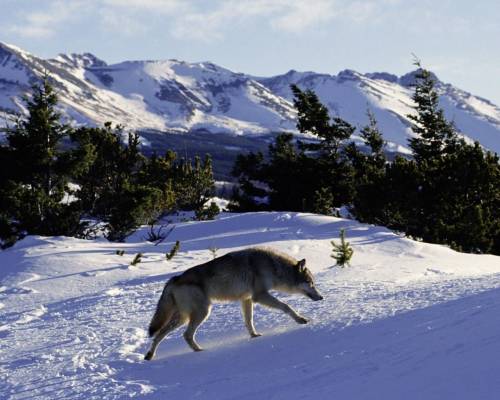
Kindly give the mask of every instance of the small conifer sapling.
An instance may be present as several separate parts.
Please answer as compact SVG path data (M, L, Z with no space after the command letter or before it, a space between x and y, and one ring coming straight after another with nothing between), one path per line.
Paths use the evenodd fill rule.
M219 249L217 247L213 246L208 249L211 253L213 257L214 260L217 256L217 252Z
M176 241L174 245L170 251L170 252L166 254L166 258L167 260L171 260L178 252L180 248L180 241Z
M332 248L333 246L331 257L336 260L336 265L341 267L350 266L350 261L354 252L349 242L346 242L345 237L345 229L341 229L340 234L340 244L335 243L335 241L331 241Z
M132 266L134 266L141 262L142 260L142 258L143 254L141 253L137 253L134 258L132 262L131 263Z

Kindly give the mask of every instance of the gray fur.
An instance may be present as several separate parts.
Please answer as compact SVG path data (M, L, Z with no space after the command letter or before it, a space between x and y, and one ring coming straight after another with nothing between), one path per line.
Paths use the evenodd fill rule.
M265 248L251 248L232 252L203 264L190 268L180 275L172 278L166 284L149 328L150 336L154 336L151 347L145 357L148 361L153 358L157 347L161 341L168 333L187 322L188 324L184 337L189 346L195 351L203 350L195 340L196 330L210 314L212 301L240 301L246 327L251 337L261 336L255 330L253 322L253 302L283 311L301 325L308 322L292 308L271 295L270 290L304 294L313 300L323 300L314 285L313 276L305 266L305 259L299 261L287 255Z

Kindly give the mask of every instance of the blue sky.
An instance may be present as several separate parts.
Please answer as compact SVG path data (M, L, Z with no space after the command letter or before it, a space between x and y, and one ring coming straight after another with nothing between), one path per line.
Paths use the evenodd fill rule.
M402 74L412 69L412 52L416 55L443 80L491 100L500 106L500 0L359 0L78 0L0 0L0 41L14 44L42 57L51 57L64 52L90 52L110 63L128 59L178 59L188 61L211 61L233 70L258 75L271 75L283 73L291 69L333 73L348 68L363 72L383 71Z

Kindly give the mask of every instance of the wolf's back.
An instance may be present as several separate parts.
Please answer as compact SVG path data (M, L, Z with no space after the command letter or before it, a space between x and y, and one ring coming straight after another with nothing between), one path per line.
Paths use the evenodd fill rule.
M163 290L162 294L158 302L156 310L154 315L150 323L148 332L150 337L154 335L158 331L168 322L169 318L172 314L172 310L175 306L174 299L171 292L173 283L171 279L165 286Z

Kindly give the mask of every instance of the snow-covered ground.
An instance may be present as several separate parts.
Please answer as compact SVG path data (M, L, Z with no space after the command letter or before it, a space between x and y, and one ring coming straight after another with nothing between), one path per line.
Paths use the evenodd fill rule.
M164 243L156 246L145 241L146 230L137 231L124 245L102 240L88 241L58 237L28 237L0 255L0 399L111 399L137 397L152 399L336 399L497 399L500 388L500 322L500 257L457 253L445 247L407 240L385 229L338 218L292 213L222 214L217 221L179 223ZM311 320L307 325L296 325L289 317L257 306L255 320L257 328L265 336L249 340L240 315L239 304L216 304L211 316L199 330L198 339L207 351L194 354L176 332L162 343L153 362L142 361L148 342L145 331L165 281L173 275L212 258L209 248L218 248L217 255L255 245L265 245L307 260L325 300L317 303L297 296L279 295ZM355 251L351 268L332 268L330 239L337 239L342 227ZM164 259L176 239L181 241L181 251L171 262ZM129 265L136 252L144 252L143 262L134 267ZM116 255L116 250L126 250L125 256Z

